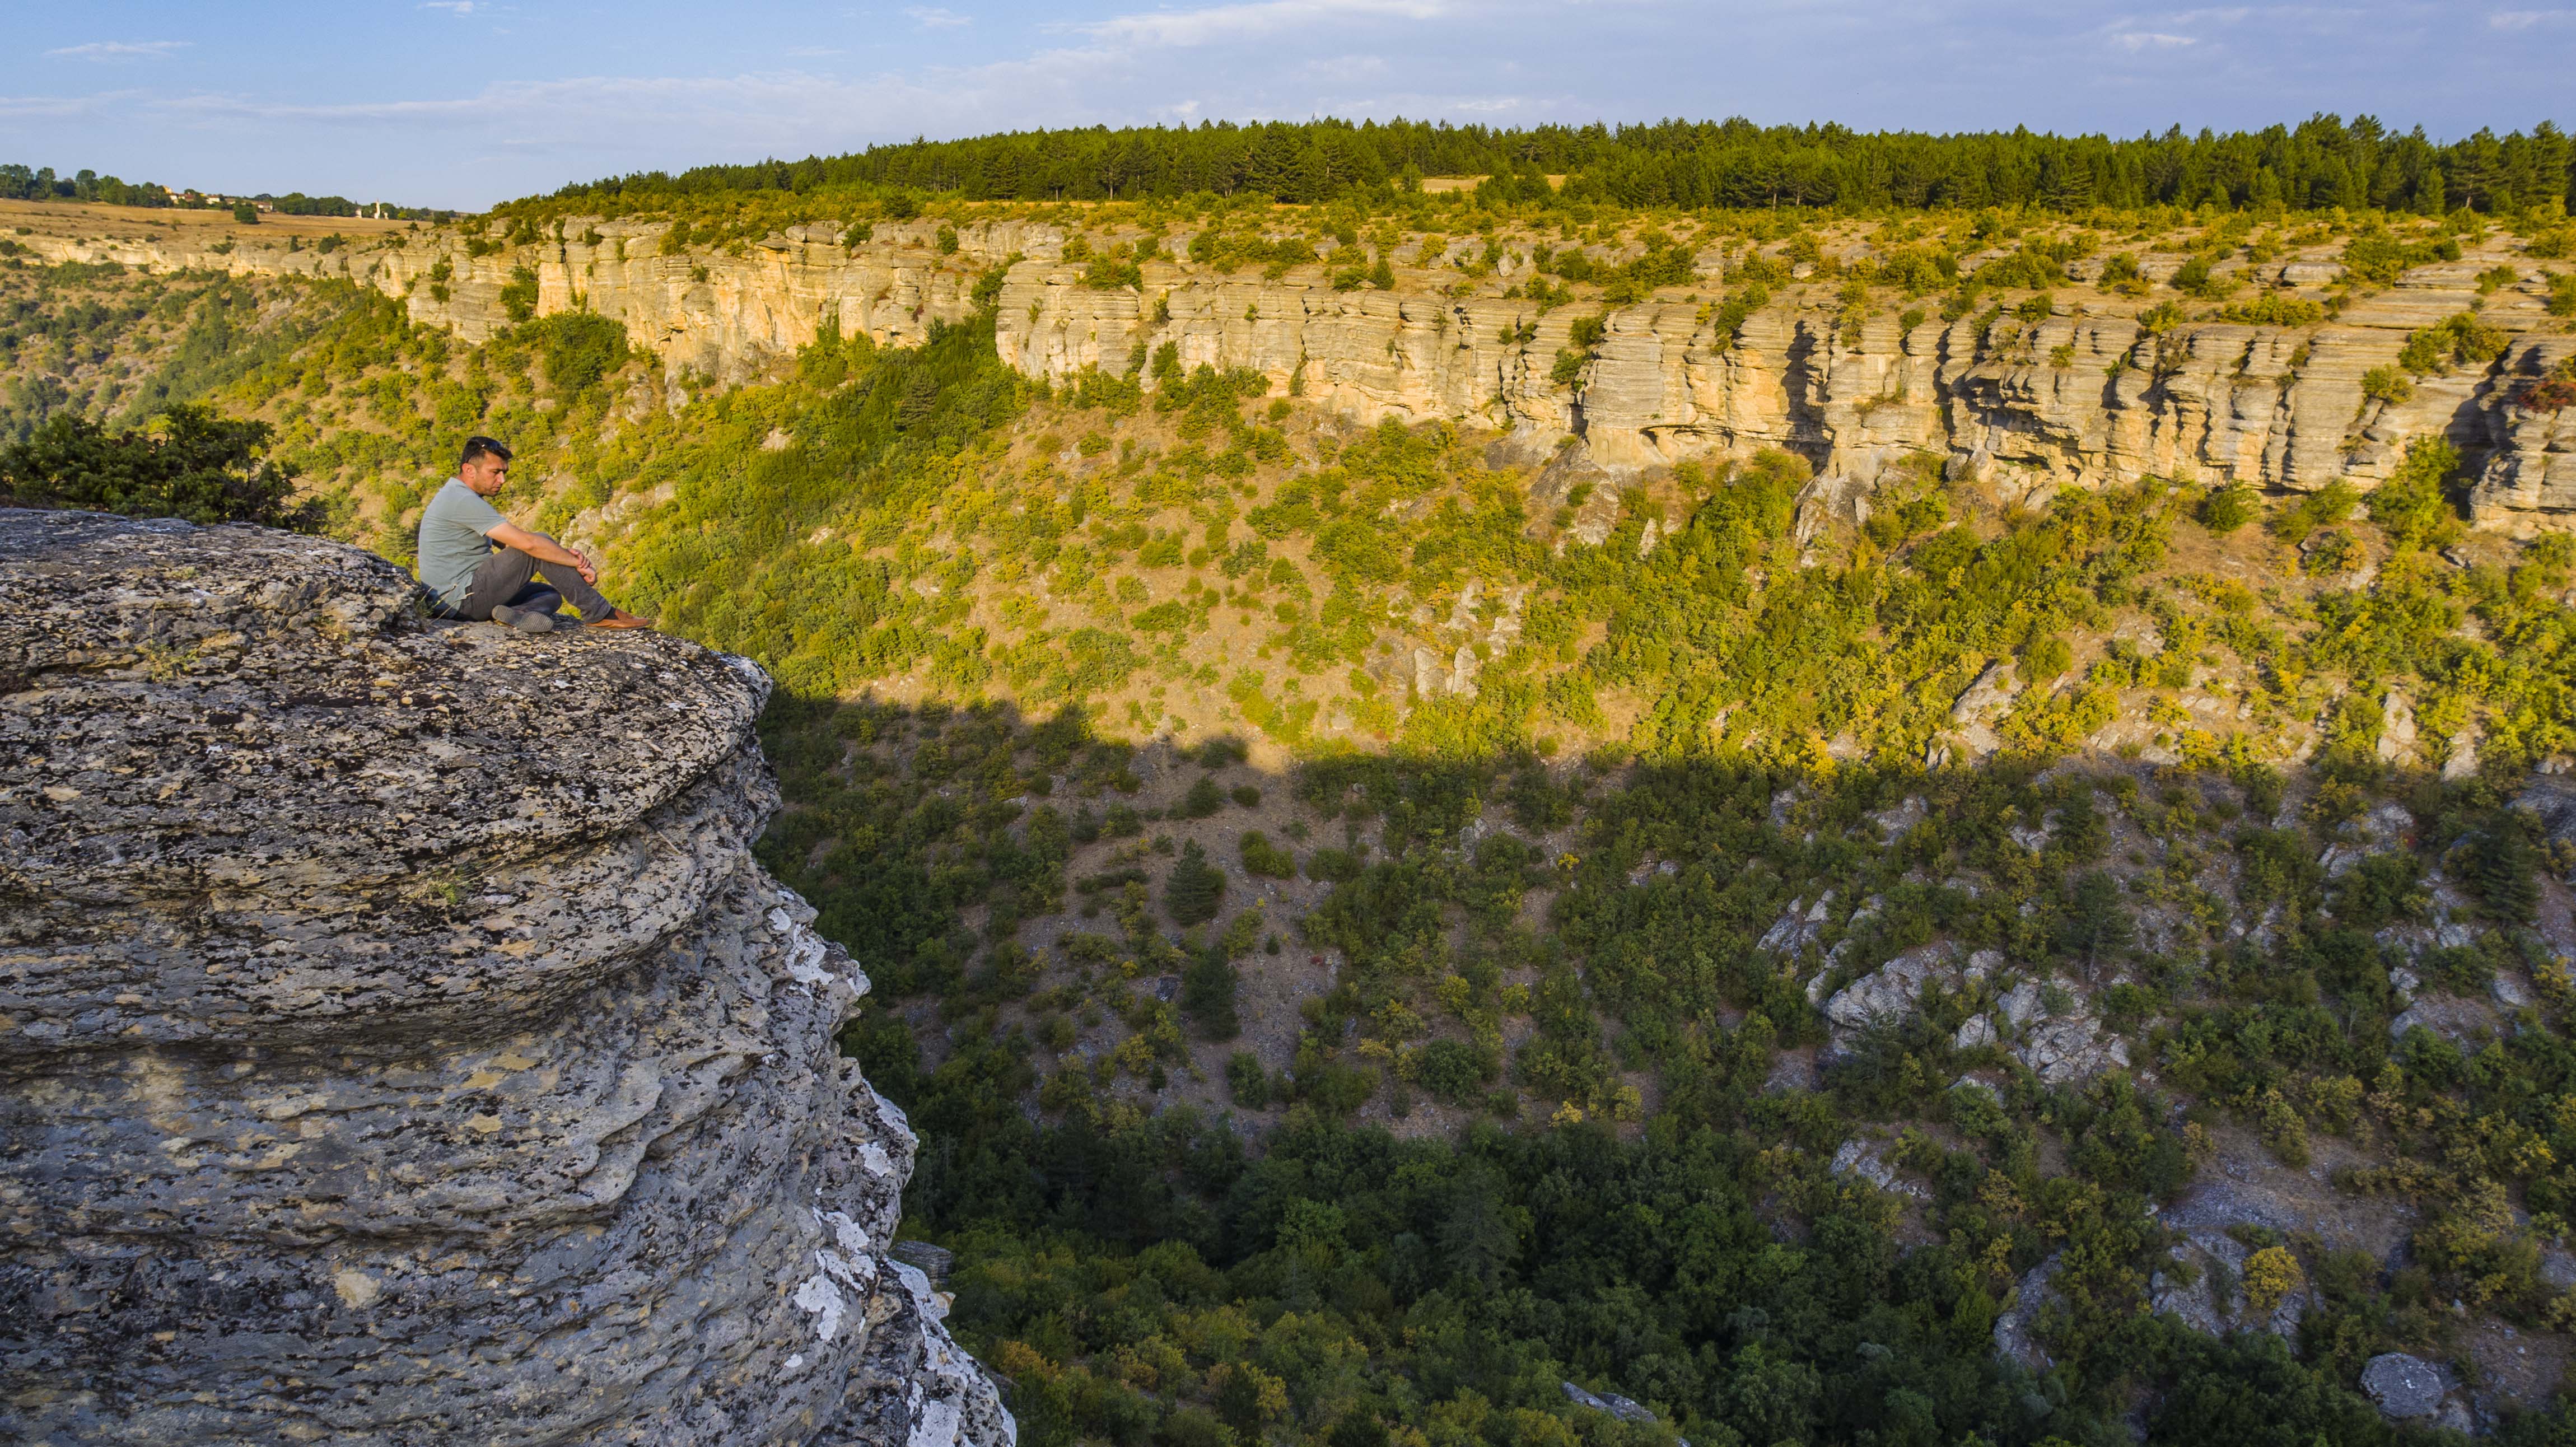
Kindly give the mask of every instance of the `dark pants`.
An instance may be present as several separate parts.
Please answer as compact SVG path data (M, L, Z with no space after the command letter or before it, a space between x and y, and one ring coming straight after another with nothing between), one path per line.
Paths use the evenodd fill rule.
M569 565L544 563L524 551L508 549L494 552L478 566L458 612L469 621L489 621L496 606L505 606L549 613L564 601L573 604L586 623L606 619L616 610Z

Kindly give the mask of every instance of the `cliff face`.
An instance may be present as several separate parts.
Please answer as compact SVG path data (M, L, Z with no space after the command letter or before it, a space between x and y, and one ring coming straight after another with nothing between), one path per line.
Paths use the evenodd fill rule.
M1907 329L1887 310L1847 334L1827 288L1788 293L1723 339L1705 317L1721 278L1607 312L1607 334L1574 387L1550 376L1584 303L1547 312L1501 297L1508 271L1453 297L1457 272L1402 272L1397 290L1333 291L1320 265L1267 277L1155 260L1135 288L1091 289L1055 227L1005 221L960 228L953 254L939 251L933 221L884 226L853 248L829 225L792 228L738 254L662 253L662 223L604 222L565 229L580 238L471 256L446 235L327 255L246 241L219 255L199 243L31 238L40 255L156 267L340 276L406 297L411 316L479 341L504 322L499 291L521 265L538 275L540 311L583 305L615 318L673 368L727 382L832 327L897 345L921 341L931 321L965 316L977 275L1007 262L996 339L1002 360L1029 376L1061 381L1088 365L1123 373L1137 349L1172 344L1184 366L1250 367L1360 421L1470 419L1543 437L1582 433L1595 462L1622 469L1781 445L1806 455L1823 477L1873 485L1890 460L1928 451L1953 468L1986 470L2027 490L2111 485L2157 475L2304 492L2345 477L2367 486L2387 477L2413 437L2446 435L2482 473L2473 500L2481 523L2517 531L2576 524L2576 462L2558 439L2556 414L2526 414L2512 404L2515 380L2539 375L2572 345L2546 313L2534 267L2514 286L2481 296L2476 275L2514 257L2498 244L2414 271L2320 327L2284 328L2198 322L2147 334L2131 299L2061 292L2057 313L2037 324L1922 321ZM2403 404L2365 399L2363 375L2396 359L2410 332L2472 309L2515 339L2502 361L2423 378ZM2340 269L2297 261L2248 280L2314 286Z
M16 1441L870 1443L882 1447L1007 1447L1015 1433L989 1381L948 1340L926 1279L888 1257L915 1141L832 1042L867 981L746 850L776 798L751 730L768 684L751 666L660 635L537 639L413 619L405 574L356 549L258 530L0 510L0 1211L0 1435Z

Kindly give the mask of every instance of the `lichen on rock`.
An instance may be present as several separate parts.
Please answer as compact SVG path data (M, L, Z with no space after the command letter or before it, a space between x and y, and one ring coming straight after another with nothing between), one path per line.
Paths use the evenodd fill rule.
M255 529L0 510L0 1184L10 1243L0 1262L0 1435L16 1441L873 1443L888 1447L1007 1447L1015 1432L991 1382L947 1337L925 1279L888 1258L915 1138L832 1042L868 982L747 850L777 798L751 730L768 685L756 667L659 634L529 638L489 626L422 622L406 575L355 548Z

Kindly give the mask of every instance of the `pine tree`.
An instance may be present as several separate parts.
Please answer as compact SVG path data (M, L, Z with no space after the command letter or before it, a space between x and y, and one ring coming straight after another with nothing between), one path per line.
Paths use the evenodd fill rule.
M2533 876L2540 863L2538 853L2516 821L2507 816L2472 838L2464 852L2460 877L2494 918L2509 923L2529 922L2536 908L2540 892Z
M1212 946L1202 951L1184 973L1180 1003L1203 1037L1212 1040L1229 1040L1241 1033L1236 1006L1238 975L1221 946Z
M1164 910L1174 923L1185 927L1211 921L1218 912L1226 881L1223 873L1208 863L1203 848L1195 841L1189 841L1168 876L1164 892Z
M2097 965L2104 955L2114 955L2127 947L2133 937L2133 927L2119 900L2119 885L2107 874L2099 870L2086 873L2077 880L2059 929L2059 947L2065 954L2083 960L2087 966Z

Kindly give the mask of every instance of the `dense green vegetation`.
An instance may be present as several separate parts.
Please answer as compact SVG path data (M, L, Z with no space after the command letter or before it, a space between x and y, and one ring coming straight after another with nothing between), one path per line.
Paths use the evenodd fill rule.
M2258 132L2066 137L2030 132L1943 135L1859 132L1831 125L1761 127L1744 120L1518 129L1411 122L1203 123L1197 127L1044 131L878 146L854 155L645 173L569 187L551 198L629 210L667 205L675 197L723 191L808 193L860 189L955 193L972 200L1116 200L1252 193L1309 204L1431 176L1483 175L1498 178L1486 194L1504 201L1550 198L1549 175L1570 175L1561 199L1652 206L1920 208L2147 206L2397 210L2437 216L2459 206L2492 213L2565 206L2573 177L2568 138L2550 122L2499 138L2487 130L2444 145L2375 121L2323 116Z
M0 447L0 506L75 508L150 517L171 516L202 524L244 522L307 531L319 530L327 511L320 499L300 497L292 473L261 456L271 431L265 423L224 419L201 407L178 403L169 409L156 429L112 432L70 413L55 415L26 439Z
M150 208L206 209L228 207L231 201L190 190L176 192L155 182L129 183L85 168L70 175L57 175L53 168L0 163L0 198L24 200L62 200ZM447 221L455 212L356 203L338 195L315 197L296 191L280 196L265 192L243 199L268 205L275 213L289 215L356 216L363 210L393 218Z
M133 274L109 262L50 266L0 265L0 440L23 440L46 418L64 411L123 428L141 425L171 407L216 397L248 411L273 402L283 380L299 379L307 368L366 349L368 338L400 327L398 302L345 284L279 284L200 273ZM270 384L244 389L242 383L267 372Z
M2537 1245L2561 1226L2576 1077L2555 1020L2569 981L2523 932L2539 852L2491 786L2411 780L2339 751L2285 828L2278 775L2038 771L1780 773L1700 762L1640 771L1368 759L1300 771L1316 815L1374 833L1376 849L1313 848L1309 868L1341 883L1295 927L1305 944L1349 953L1339 986L1311 1004L1293 1071L1271 1074L1241 1053L1226 1073L1238 1104L1290 1103L1282 1128L1257 1142L1190 1110L1147 1115L1151 1092L1194 1067L1175 1011L1142 987L1155 972L1249 947L1252 930L1166 935L1131 877L1114 934L1066 936L1055 959L1019 946L1020 920L1092 891L1084 851L1136 833L1130 752L1064 715L1031 727L1002 710L899 709L783 698L763 731L793 801L762 851L875 975L875 1002L846 1041L926 1136L911 1223L963 1252L956 1323L1011 1378L1024 1429L1042 1443L1406 1440L1647 1442L1660 1436L1563 1407L1560 1376L1642 1398L1693 1442L2115 1441L2131 1390L2148 1388L2153 1442L2396 1441L2349 1387L2376 1351L2443 1352L2457 1295L2532 1329L2562 1326L2568 1305L2537 1277ZM2075 974L2122 969L2113 1012L2161 1019L2146 1057L2191 1105L2116 1073L2084 1086L2046 1086L1996 1046L1957 1047L1952 1031L1991 998L1973 989L1863 1043L1809 1092L1771 1083L1783 1051L1818 1039L1821 1021L1755 936L1792 899L1829 889L1886 903L1847 927L1863 961L1939 937ZM2355 1184L2425 1210L2406 1270L2296 1237L2270 1242L2322 1295L2289 1351L2259 1336L2217 1347L2143 1310L2167 1237L2143 1209L2182 1193L2230 1120L2302 1163L2311 1133L2351 1136L2397 1164ZM2420 1028L2394 1041L2380 928L2425 919L2427 871L2446 866L2503 930L2427 963L2464 989L2498 968L2533 969L2548 1004L2475 1057ZM1450 1099L1522 1123L1526 1091L1556 1130L1472 1126L1454 1147L1346 1124L1368 1103ZM2060 1302L2037 1319L2058 1365L2034 1376L1991 1357L1992 1324L2020 1279L2045 1261ZM2374 800L2394 796L2425 823L2415 842L2331 882L2313 861ZM1841 1141L1872 1128L1896 1131L1895 1159L1933 1184L1922 1213L1825 1168ZM1579 825L1570 871L1543 866L1513 833L1457 847L1470 822ZM2157 842L2167 863L2108 889L2114 827ZM900 1009L935 1001L948 1055L929 1070ZM2195 921L2189 947L2140 948L2134 910ZM1110 1017L1133 1031L1105 1056L1067 1050L1078 1024ZM2209 851L2241 861L2243 900L2212 898L2200 883ZM2270 938L2223 939L2230 906L2282 909ZM1887 835L1871 816L1914 792L1927 801L1911 829ZM1545 935L1516 922L1529 889L1553 891ZM1657 1098L1641 1136L1599 1128L1641 1114L1633 1080ZM1507 1057L1502 1026L1536 1024Z

